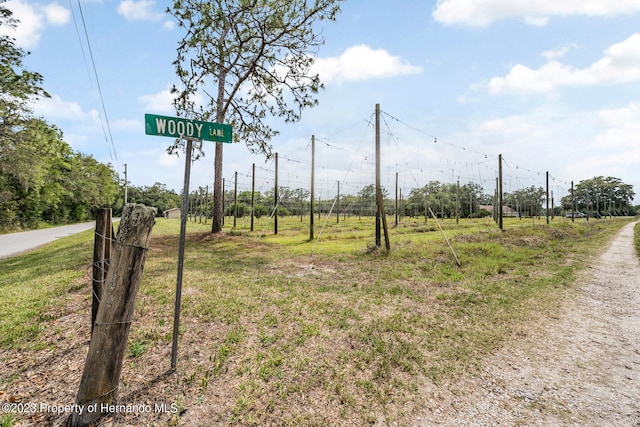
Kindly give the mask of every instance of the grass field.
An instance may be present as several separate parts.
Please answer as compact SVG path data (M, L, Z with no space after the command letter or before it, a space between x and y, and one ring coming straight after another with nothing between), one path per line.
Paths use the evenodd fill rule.
M168 373L176 277L178 220L158 219L153 232L121 380L118 399L129 404L164 402L174 405L175 411L111 416L115 422L152 425L365 425L379 422L407 424L427 397L429 386L478 372L485 357L509 341L528 334L541 316L553 316L562 297L576 288L575 275L629 219L575 221L557 217L549 226L542 219L506 219L502 233L491 220L445 220L440 222L462 266L458 266L434 220L407 219L390 229L391 253L375 247L373 219L341 218L340 223L334 218L316 220L314 241L309 241L308 219L280 218L278 235L267 218L260 219L251 233L248 221L240 218L234 230L228 217L224 234L210 235L208 225L189 222L184 275L180 345L177 371ZM92 232L60 240L28 254L0 262L0 303L5 308L0 315L0 400L73 404L86 354L91 304L89 275L92 252ZM0 414L0 426L10 426L21 420L55 423L55 415L33 414Z

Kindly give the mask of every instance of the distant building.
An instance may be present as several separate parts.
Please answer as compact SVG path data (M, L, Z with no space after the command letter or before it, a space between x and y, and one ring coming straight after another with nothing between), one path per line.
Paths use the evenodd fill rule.
M168 209L163 212L164 218L173 219L180 219L181 217L181 209L179 208L171 208L173 209Z
M503 206L502 209L502 216L505 217L517 217L519 216L517 211L507 206ZM481 205L478 207L482 210L485 210L491 213L493 213L494 209L494 206L490 205Z

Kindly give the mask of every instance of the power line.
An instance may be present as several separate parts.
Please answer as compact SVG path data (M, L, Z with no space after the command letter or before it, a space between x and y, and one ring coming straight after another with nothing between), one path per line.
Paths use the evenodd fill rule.
M119 162L110 126L106 108L97 70L91 45L81 4L81 0L77 1L82 23L87 44L95 77L104 117L103 133L107 144L112 161L114 161L117 167L119 168ZM106 125L107 132L105 132L104 127ZM102 120L102 115L99 116ZM85 65L86 63L86 56L85 58ZM112 147L113 151L110 151ZM83 55L84 57L84 50Z

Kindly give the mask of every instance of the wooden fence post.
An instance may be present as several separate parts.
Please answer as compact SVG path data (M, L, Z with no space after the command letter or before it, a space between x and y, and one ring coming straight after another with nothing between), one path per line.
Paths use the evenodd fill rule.
M112 209L104 208L106 209L98 209L96 216L93 262L92 283L92 308L91 331L93 334L94 325L107 274L111 252L112 228Z
M105 411L101 406L112 404L115 400L136 298L138 292L149 242L149 238L157 209L135 204L126 204L114 243L110 267L106 279L79 388L76 401L77 411L71 414L67 422L69 427L87 426L95 423Z

